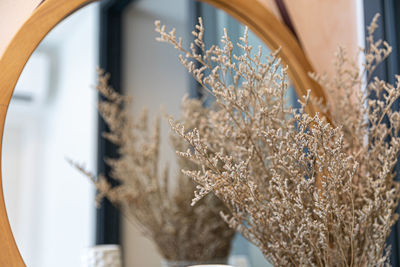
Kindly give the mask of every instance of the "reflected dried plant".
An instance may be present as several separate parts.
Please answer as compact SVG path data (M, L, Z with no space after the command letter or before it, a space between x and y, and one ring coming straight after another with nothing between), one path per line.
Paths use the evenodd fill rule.
M108 76L100 72L97 89L106 99L100 102L98 109L110 129L103 136L119 147L118 152L120 157L106 160L112 171L110 176L119 181L120 185L114 187L101 175L97 178L78 164L72 163L94 183L98 191L97 200L100 201L104 196L121 209L128 218L132 218L143 234L155 243L163 258L172 261L193 261L206 262L226 259L229 253L231 241L234 235L234 230L230 229L219 215L220 210L226 209L219 199L211 195L201 200L195 208L189 206L195 189L194 182L179 171L174 177L170 178L168 166L160 171L160 118L156 119L152 131L148 125L147 111L144 111L138 120L133 117L129 109L130 99L114 91L108 84ZM182 120L192 127L196 126L203 117L204 109L200 100L188 100L190 104L183 107ZM188 145L174 134L171 134L170 139L174 149L186 149ZM184 168L197 169L190 160L178 157L177 162L179 169Z
M400 146L399 133L400 121L399 112L392 109L393 103L399 96L399 77L395 86L375 78L363 88L363 75L356 63L351 63L341 49L337 58L337 76L330 82L314 75L336 97L334 105L325 106L326 114L332 113L334 125L327 123L322 114L308 115L304 109L311 100L309 94L301 99L301 108L294 109L287 105L285 98L288 87L287 69L281 66L277 51L264 58L260 48L256 53L248 42L247 29L237 45L243 51L239 56L233 53L234 45L225 31L222 41L223 47L213 46L206 50L203 40L204 30L201 19L193 34L196 39L187 51L182 45L182 40L175 35L175 30L166 33L166 27L157 21L155 30L160 34L158 41L169 43L182 53L179 59L200 84L216 97L216 108L207 110L206 118L194 129L186 127L185 122L170 120L171 127L193 148L177 152L202 168L187 168L183 172L199 184L193 202L195 204L210 193L215 193L228 207L229 213L221 212L227 223L260 248L265 257L276 266L382 266L387 264L390 250L386 247L385 242L397 217L395 213L399 198L399 183L394 181L393 172ZM390 47L381 41L375 42L372 36L377 23L375 18L370 27L364 67L369 74L390 52ZM349 102L355 98L356 104Z

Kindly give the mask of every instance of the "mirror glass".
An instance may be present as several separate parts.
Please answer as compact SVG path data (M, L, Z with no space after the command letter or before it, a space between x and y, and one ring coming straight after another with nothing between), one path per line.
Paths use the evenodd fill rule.
M2 162L6 205L12 229L19 248L27 266L40 267L63 267L80 266L80 258L84 247L94 246L95 224L94 187L89 181L66 162L66 158L85 163L85 168L96 173L97 145L97 92L92 88L97 82L99 27L99 4L91 4L75 13L61 23L45 38L29 60L20 78L12 99L6 121ZM122 43L122 89L124 93L133 97L131 112L137 118L143 108L148 108L150 121L162 110L175 117L179 118L181 101L184 95L197 96L197 85L178 60L177 53L171 46L155 42L154 21L159 19L164 24L177 29L177 35L182 36L186 42L190 41L196 15L202 15L206 29L205 42L207 46L220 43L224 27L228 29L230 38L235 42L243 34L244 26L226 13L203 3L194 4L187 0L136 0L125 8L122 19L123 38ZM155 267L160 266L161 258L152 242L145 238L126 216L122 216L121 233L124 266L140 266ZM237 234L234 240L230 261L238 266L269 266L259 250ZM177 173L175 154L168 141L169 126L164 119L161 126L161 145L160 164L170 163L170 176ZM249 40L253 47L261 46L265 55L271 51L250 31ZM296 103L296 94L291 90L289 103Z

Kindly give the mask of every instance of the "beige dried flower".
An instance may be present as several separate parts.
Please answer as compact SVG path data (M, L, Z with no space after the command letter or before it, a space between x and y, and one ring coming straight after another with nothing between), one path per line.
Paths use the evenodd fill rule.
M98 109L109 127L110 132L103 134L107 139L119 146L119 158L105 160L112 168L111 176L120 182L118 186L112 187L102 175L98 179L78 164L72 163L94 183L99 193L97 199L107 198L114 204L119 207L128 218L133 218L133 222L138 226L142 233L154 242L164 259L175 261L196 261L205 262L215 260L223 260L227 258L235 231L229 228L219 214L220 210L227 210L219 199L212 195L206 197L194 208L189 205L195 189L195 184L179 171L174 177L170 178L167 165L161 172L159 168L160 162L159 156L160 138L160 118L156 119L153 130L148 129L148 122L146 110L142 114L139 120L135 120L128 109L130 99L115 92L108 84L109 75L105 75L100 71L97 89L107 99L99 103ZM200 100L188 100L191 104L183 107L183 116L182 121L194 127L202 120L204 111ZM182 139L173 134L170 139L174 149L185 150L188 146ZM179 168L198 168L190 160L179 157L177 161Z
M208 110L206 116L196 128L187 127L184 122L171 121L171 127L193 148L179 153L202 167L189 169L183 171L199 184L194 203L214 192L228 206L229 212L222 215L232 228L239 230L245 237L259 247L267 259L276 266L382 266L388 263L389 251L386 247L385 242L396 219L395 211L399 198L399 183L394 181L394 169L400 147L400 113L392 110L393 103L400 95L400 77L395 86L375 78L363 87L363 72L347 58L343 50L339 51L337 59L337 76L331 81L318 78L324 87L331 90L334 103L323 108L333 115L333 126L325 121L321 113L311 117L305 111L305 105L311 100L309 95L303 97L300 109L296 110L287 105L285 98L288 86L287 68L281 67L277 51L264 58L260 49L254 53L247 37L247 29L237 45L242 51L241 55L233 54L233 45L226 32L222 38L223 47L213 46L206 50L202 37L205 32L200 18L194 34L196 39L188 51L183 47L181 39L176 37L174 29L168 34L160 22L156 22L156 31L160 34L159 41L170 43L183 54L178 58L200 84L216 98L216 107ZM390 47L384 43L374 41L373 34L376 23L376 18L369 29L368 44L365 54L365 69L369 76L375 68L390 52ZM201 67L197 68L195 62L200 63ZM355 98L356 104L349 102Z

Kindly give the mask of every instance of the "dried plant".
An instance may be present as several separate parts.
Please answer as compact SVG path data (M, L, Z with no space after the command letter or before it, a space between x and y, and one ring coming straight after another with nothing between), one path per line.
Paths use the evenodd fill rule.
M120 182L119 186L112 187L102 174L97 178L78 164L73 163L80 171L90 178L99 192L97 196L98 201L105 197L120 208L128 218L132 218L143 234L154 242L164 259L175 261L185 261L210 262L227 259L234 234L234 230L230 229L219 215L220 210L226 209L219 199L211 195L205 198L194 208L189 205L196 187L193 182L179 171L173 178L169 178L168 165L161 172L159 167L160 163L160 118L156 120L152 131L148 129L147 111L143 112L138 121L134 119L128 107L130 102L129 98L115 92L108 84L108 76L100 72L97 90L107 99L99 103L99 111L111 130L103 135L119 147L119 158L105 160L112 170L111 176ZM204 109L200 100L188 100L189 105L183 107L183 121L192 127L196 126L203 117ZM182 139L172 134L170 139L174 149L186 149L187 145ZM179 157L177 161L179 168L186 168L195 169L196 167L190 160Z
M399 76L395 86L375 78L363 87L363 72L340 49L337 59L337 76L330 81L314 75L331 92L334 103L324 108L333 115L333 124L327 123L322 114L308 115L304 108L311 100L309 95L302 97L301 109L294 109L287 105L285 98L288 87L287 69L281 66L277 51L264 58L260 49L254 53L247 37L247 29L237 45L242 52L239 56L233 53L234 45L225 32L222 38L223 47L213 46L206 50L203 38L205 32L200 18L194 34L195 40L188 51L182 46L182 39L176 37L175 30L167 33L164 25L156 21L156 31L160 34L158 40L172 45L183 54L178 58L198 82L216 98L216 108L208 110L206 116L197 128L186 127L185 123L171 120L171 127L192 147L178 153L202 168L187 168L183 172L199 184L193 204L213 192L228 206L229 214L222 211L222 215L232 228L239 230L242 235L259 247L267 259L276 266L382 266L388 263L389 251L385 242L397 217L395 213L399 198L399 183L394 181L393 172L400 146L399 132L400 114L392 109L393 104L399 96ZM375 18L370 27L365 54L365 71L370 75L378 64L390 53L390 47L385 43L374 41L373 34L376 24Z

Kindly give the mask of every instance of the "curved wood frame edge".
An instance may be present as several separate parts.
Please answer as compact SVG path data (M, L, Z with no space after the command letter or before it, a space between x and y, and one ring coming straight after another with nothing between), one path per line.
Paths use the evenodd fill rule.
M311 95L318 99L322 99L323 104L326 100L326 96L321 86L309 77L309 73L313 73L314 71L299 43L289 29L274 16L269 10L256 0L200 0L223 10L247 26L272 50L281 49L280 55L284 64L289 65L289 75L294 85L296 92L299 97L306 95L309 88L311 91ZM314 114L321 111L315 106L309 104L307 107L307 113ZM326 120L330 121L329 116Z

